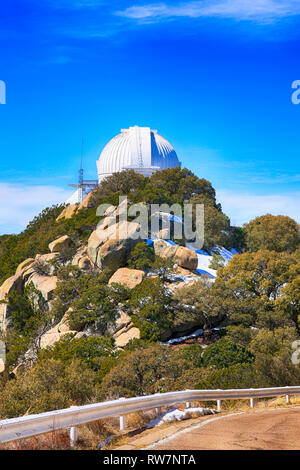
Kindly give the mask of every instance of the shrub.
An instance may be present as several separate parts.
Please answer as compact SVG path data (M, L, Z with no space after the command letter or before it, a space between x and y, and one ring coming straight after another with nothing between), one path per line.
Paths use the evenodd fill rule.
M253 362L254 356L245 348L235 343L231 340L225 337L214 344L207 347L204 352L202 357L203 361L203 365L207 367L211 367L220 369L228 367L237 364L248 363Z
M149 270L153 264L155 260L155 255L153 247L148 246L145 242L142 242L137 244L131 252L130 257L128 263L128 267L134 269Z
M72 405L83 405L96 394L95 380L96 375L80 361L76 360L70 363L66 363L52 359L46 359L39 362L24 373L19 375L16 379L9 381L2 392L2 405L1 416L4 418L10 418L24 415L26 413L34 414L57 409L66 408Z

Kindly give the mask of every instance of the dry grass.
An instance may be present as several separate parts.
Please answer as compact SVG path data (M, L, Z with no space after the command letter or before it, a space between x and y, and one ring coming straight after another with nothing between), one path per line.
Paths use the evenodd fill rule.
M284 396L273 398L264 398L254 399L254 409L260 409L269 408L295 406L300 405L300 397L296 396L290 396L290 404L286 404L286 397ZM247 411L251 410L250 405L250 400L249 399L239 400L221 400L221 412ZM193 402L190 406L198 406L203 407L216 408L216 402Z
M69 435L68 431L64 430L62 431L56 431L14 441L3 444L0 444L0 450L65 450L70 449L70 442Z

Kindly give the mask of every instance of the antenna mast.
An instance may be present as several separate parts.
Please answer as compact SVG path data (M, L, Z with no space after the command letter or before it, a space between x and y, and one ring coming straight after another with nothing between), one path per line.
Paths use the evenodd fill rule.
M79 182L78 180L79 186L82 186L83 182L83 147L84 141L82 137L81 150L81 160L79 172Z
M82 203L83 200L85 195L90 191L96 188L98 184L98 180L84 180L83 173L83 154L84 140L82 137L81 150L81 155L80 168L78 174L78 184L69 184L71 185L68 185L73 187L78 188L78 203Z

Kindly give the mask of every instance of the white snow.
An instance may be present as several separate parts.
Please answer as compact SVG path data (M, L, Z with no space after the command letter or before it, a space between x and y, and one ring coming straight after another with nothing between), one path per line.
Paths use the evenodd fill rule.
M198 263L198 265L196 269L200 269L205 271L212 275L215 279L217 271L209 267L210 264L213 258L212 256L206 255L201 254L197 253Z
M202 416L206 415L215 414L219 411L209 408L195 407L193 408L188 408L183 411L178 410L177 408L173 408L160 416L152 420L147 424L147 428L152 428L167 423L189 419L196 416Z
M179 343L184 341L184 340L200 336L203 334L203 329L198 329L189 335L180 337L178 338L174 338L162 343L162 344L167 345Z
M173 344L180 343L188 339L200 336L204 333L203 329L198 329L189 335L171 339L167 341L162 343L164 345L169 345ZM209 329L208 331L219 331L223 329L225 329L225 327L219 326Z

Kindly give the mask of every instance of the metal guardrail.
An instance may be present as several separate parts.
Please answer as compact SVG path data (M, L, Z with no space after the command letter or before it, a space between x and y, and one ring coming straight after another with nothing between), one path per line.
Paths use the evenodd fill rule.
M258 398L267 397L286 396L289 403L289 395L300 394L300 386L291 386L293 387L246 389L216 390L190 390L151 395L133 398L121 398L117 400L82 406L75 406L65 409L53 411L4 420L0 420L0 443L11 441L53 431L71 427L71 440L76 441L76 426L105 418L116 416L121 416L120 423L124 423L124 415L132 412L139 411L186 402L188 407L191 401L212 401L217 400L219 410L221 400L234 399L250 399L250 404L253 408L253 399Z

